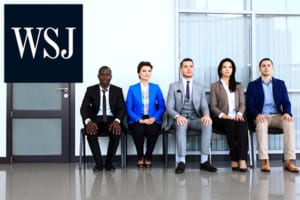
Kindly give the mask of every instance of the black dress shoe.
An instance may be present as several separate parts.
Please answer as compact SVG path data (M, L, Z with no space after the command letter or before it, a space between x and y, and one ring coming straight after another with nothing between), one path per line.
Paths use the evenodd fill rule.
M111 164L113 163L106 163L105 165L105 169L108 171L115 170L115 167Z
M175 170L175 173L178 174L184 173L185 169L185 163L181 162L179 162Z
M201 164L200 165L200 169L205 170L211 172L216 172L217 170L218 169L213 166L207 161L205 163Z
M103 165L96 165L95 167L94 165L93 172L102 171L103 169Z

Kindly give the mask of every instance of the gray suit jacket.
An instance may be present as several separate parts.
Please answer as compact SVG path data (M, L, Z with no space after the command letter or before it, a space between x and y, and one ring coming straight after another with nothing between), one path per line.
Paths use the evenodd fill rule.
M222 81L218 81L212 84L211 83L210 100L210 107L212 114L214 117L218 117L220 113L223 113L228 114L229 110L229 106L228 99L226 92L221 82ZM241 84L237 84L235 94L235 105L236 111L241 113L244 114L245 110L245 98L243 88Z
M167 98L167 105L166 109L168 116L168 121L165 129L169 129L172 125L174 121L176 115L181 113L183 107L184 99L184 89L183 82L184 81L180 80L171 84L170 84L168 93ZM200 83L196 82L193 79L192 86L192 93L191 97L197 116L201 117L206 114L209 115L209 110L206 96L204 88Z

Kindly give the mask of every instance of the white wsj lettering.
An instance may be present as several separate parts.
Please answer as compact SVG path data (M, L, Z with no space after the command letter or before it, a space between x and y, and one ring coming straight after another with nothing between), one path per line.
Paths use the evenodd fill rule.
M49 37L49 33L52 32L56 35L57 39L59 36L59 30L58 28L48 27L49 28L41 27L23 27L25 28L17 27L10 28L14 31L19 51L21 59L23 59L24 52L27 44L28 42L32 55L33 59L35 59L36 52L38 47L41 35L42 34L45 41L54 49L55 53L54 55L50 55L47 51L46 48L43 48L43 58L56 59L57 59L60 54L63 59L69 59L72 57L73 53L73 38L75 27L65 27L68 33L68 52L65 48L60 51L60 47L58 45L54 40ZM36 40L35 42L32 34L32 30L38 30L38 34ZM24 40L22 41L21 35L20 33L23 29L27 32L26 33Z

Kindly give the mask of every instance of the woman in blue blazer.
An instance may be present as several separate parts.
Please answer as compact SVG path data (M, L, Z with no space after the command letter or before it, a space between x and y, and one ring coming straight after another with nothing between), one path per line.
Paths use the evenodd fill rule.
M128 117L128 121L129 127L132 131L133 135L132 136L136 147L138 160L137 165L139 168L144 167L150 168L152 165L152 155L161 127L162 121L162 117L164 113L165 109L165 104L163 96L160 88L157 84L151 83L149 81L151 77L152 69L153 67L150 62L143 61L138 64L137 71L140 81L139 83L130 86L127 94L126 103ZM144 154L143 146L144 148L144 137L147 141L146 147L146 151Z

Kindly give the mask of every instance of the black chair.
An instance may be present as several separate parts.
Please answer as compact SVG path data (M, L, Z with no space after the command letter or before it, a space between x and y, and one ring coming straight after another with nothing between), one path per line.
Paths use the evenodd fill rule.
M165 155L164 152L164 140L163 136L164 132L162 128L159 130L159 134L158 138L161 134L162 136L163 143L162 141L163 148L162 146L163 153L163 157ZM127 138L129 134L132 138L132 129L128 128L130 127L128 125L127 134L126 141L127 143ZM127 155L127 146L126 148L126 157ZM125 161L126 163L126 159L125 157ZM133 142L133 139L132 140ZM134 143L133 144L134 146Z
M254 155L253 152L253 137L251 133L251 130L250 132L248 128L248 144L249 152L248 150L249 154L249 167L253 168L252 167L254 166L253 155ZM225 135L223 131L221 130L219 130L213 127L213 133L221 135ZM225 139L226 141L226 138Z
M86 135L85 130L83 127L80 131L80 137L79 160L79 167L81 170L83 163L87 162L86 161L86 139L85 141ZM121 136L120 140L121 146L121 168L125 168L126 166L126 162L127 146L127 142L126 133L122 133ZM99 137L107 137L109 136L108 133L103 132Z
M169 135L173 135L175 138L176 130L173 128L171 128L167 130L164 127L163 130L163 145L164 163L166 169L168 166L168 137ZM187 133L187 137L201 136L201 131L199 130L188 129ZM194 151L186 151L187 155L191 154ZM210 160L211 158L211 150L209 154ZM175 150L176 151L175 154L178 152Z
M254 166L254 161L256 157L256 153L254 153L254 145L253 136L256 131L256 126L252 123L250 124L249 122L250 125L248 126L250 135L250 139L251 153L252 156L251 156L253 160L253 164ZM283 130L280 128L269 127L268 130L268 134L278 135L283 134ZM284 162L284 158L283 156L283 160ZM249 148L250 150L250 147Z
M164 161L165 167L168 167L168 136L169 134L174 136L175 137L176 130L173 128L168 129L170 130L163 130L163 147ZM253 146L253 133L250 131L248 131L249 151L249 166L252 167L254 166L254 157ZM199 134L199 130L195 130L189 129L187 133L187 136L200 136L201 132ZM214 134L225 135L223 131L215 128L214 127L212 131ZM210 161L212 164L212 154L210 149L209 159L210 157ZM191 151L187 151L187 156L190 152L191 154Z

